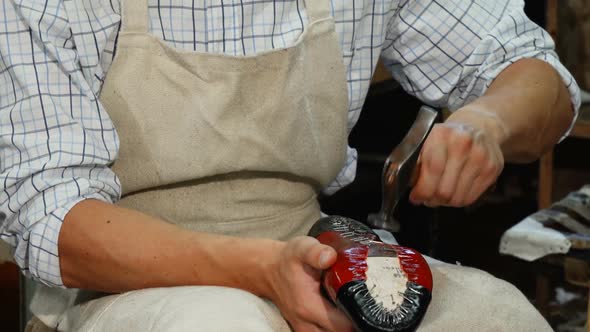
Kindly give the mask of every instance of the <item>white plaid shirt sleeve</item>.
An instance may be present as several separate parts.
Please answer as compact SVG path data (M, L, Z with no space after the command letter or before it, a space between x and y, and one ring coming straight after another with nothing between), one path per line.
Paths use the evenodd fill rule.
M417 0L407 1L390 21L382 55L386 64L407 92L430 104L455 110L485 93L492 82L507 66L523 58L536 58L546 61L558 71L569 90L576 114L580 104L580 94L578 86L569 72L563 67L554 51L554 43L549 34L529 19L523 12L524 2L520 0L477 0L473 1L451 0Z
M14 248L14 258L25 274L50 286L63 286L60 271L57 241L60 228L65 215L80 200L91 198L111 202L117 199L120 191L118 181L107 165L113 161L117 150L117 137L109 118L98 102L95 91L82 71L81 60L72 40L72 31L68 26L62 1L29 2L26 6L19 6L19 1L4 1L0 6L0 22L4 23L0 36L0 179L3 183L0 199L0 236Z

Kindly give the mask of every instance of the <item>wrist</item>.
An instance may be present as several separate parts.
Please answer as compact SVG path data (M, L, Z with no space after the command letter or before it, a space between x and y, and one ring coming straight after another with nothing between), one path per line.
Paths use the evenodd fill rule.
M234 261L227 268L234 274L233 283L228 286L242 289L264 298L272 298L274 291L274 278L280 262L281 253L285 243L280 241L265 239L240 239L236 242L234 238L234 243L239 243L235 248L234 256Z
M258 295L272 300L275 293L276 285L275 277L279 268L281 258L281 254L286 244L285 242L269 240L267 239L263 245L263 251L261 254L261 259L258 259L256 263L258 272L258 275L254 282L257 288L255 293Z
M447 120L446 123L450 123L461 124L484 133L488 139L490 139L501 147L509 139L509 131L508 127L504 122L497 114L490 110L485 106L475 102L452 113Z
M187 255L192 263L184 265L191 267L191 280L186 284L195 285L203 285L220 286L241 289L262 297L267 297L272 293L272 289L270 272L278 260L278 256L283 246L283 242L267 239L242 238L213 234L191 232L187 244L190 248Z

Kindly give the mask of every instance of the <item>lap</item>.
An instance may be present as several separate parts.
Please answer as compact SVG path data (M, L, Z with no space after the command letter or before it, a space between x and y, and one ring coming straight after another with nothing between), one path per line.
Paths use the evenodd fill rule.
M433 274L433 297L432 302L420 327L418 332L443 331L476 331L480 332L495 331L553 331L544 318L520 291L516 287L481 270L449 264L430 259L429 263Z
M69 309L60 322L59 330L68 331L161 331L246 331L259 332L290 331L286 322L274 305L247 292L231 288L207 286L187 286L179 287L147 289L109 296L87 302Z
M69 309L60 322L60 331L221 331L236 331L277 332L290 331L288 325L274 305L247 292L231 288L202 286L162 288L142 290L96 299ZM480 332L493 331L552 331L548 324L522 293L510 284L479 270L444 263L434 260L430 260L434 281L433 300L418 332L442 331L472 331L476 329Z

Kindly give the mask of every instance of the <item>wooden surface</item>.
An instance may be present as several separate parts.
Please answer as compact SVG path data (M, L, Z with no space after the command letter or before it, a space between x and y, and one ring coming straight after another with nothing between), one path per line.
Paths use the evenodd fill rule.
M547 15L546 30L550 33L554 40L557 40L558 32L558 13L557 8L558 4L558 0L547 0Z
M536 277L536 288L535 305L537 309L545 318L548 318L550 314L549 304L551 299L550 288L550 281L549 277L543 274L538 274Z
M539 170L539 176L538 180L539 184L538 193L538 208L543 209L548 207L554 202L553 191L554 172L553 159L554 152L551 150L540 159ZM581 108L579 118L571 132L570 137L585 139L590 139L590 105L587 105Z
M571 136L572 137L576 137L581 138L590 139L590 122L584 122L576 125L572 131Z
M553 149L541 157L539 166L538 191L538 208L543 209L548 207L552 204L553 182Z
M571 136L574 137L581 138L590 139L590 105L585 105L581 108L579 117L577 122L572 131Z

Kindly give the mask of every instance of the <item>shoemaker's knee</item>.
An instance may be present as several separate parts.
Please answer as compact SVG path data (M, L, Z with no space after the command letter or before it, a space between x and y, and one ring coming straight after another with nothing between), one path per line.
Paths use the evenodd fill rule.
M430 263L434 281L433 296L432 302L419 331L468 331L475 330L479 332L496 331L552 331L551 327L529 301L516 287L485 272L475 269L434 261Z
M72 330L81 331L143 331L227 331L264 332L289 331L288 326L274 305L250 293L233 288L196 286L152 289L136 291L91 301L79 307L77 320Z

